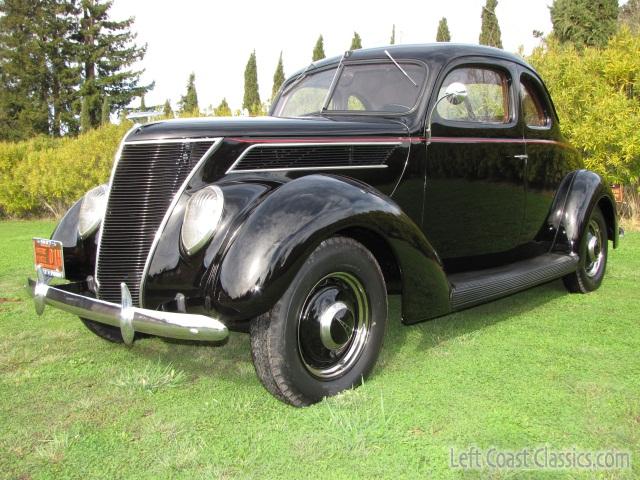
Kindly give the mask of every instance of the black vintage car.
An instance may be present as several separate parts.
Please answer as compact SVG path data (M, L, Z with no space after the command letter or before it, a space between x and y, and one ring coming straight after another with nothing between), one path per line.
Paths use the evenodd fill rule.
M70 208L49 240L35 239L37 280L28 282L39 314L46 304L78 315L90 331L107 340L131 344L137 336L147 334L186 340L223 341L230 330L250 332L253 361L262 384L279 399L300 407L359 384L375 365L387 323L387 294L402 294L402 322L409 324L448 314L561 277L569 291L586 293L599 287L605 272L609 240L617 247L619 235L615 203L609 188L596 173L583 169L579 155L562 136L556 112L544 84L534 70L520 58L500 50L469 45L435 44L358 50L310 64L285 82L267 118L210 118L164 121L135 127L124 137L108 184L96 187ZM56 275L71 282L53 287L48 281Z

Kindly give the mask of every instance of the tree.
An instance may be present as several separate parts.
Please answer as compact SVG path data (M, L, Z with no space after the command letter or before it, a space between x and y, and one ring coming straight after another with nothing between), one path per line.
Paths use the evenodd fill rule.
M549 37L537 48L527 60L537 69L548 85L561 121L560 127L572 144L582 152L586 167L604 176L612 183L637 184L640 180L640 109L640 92L636 88L640 62L640 36L633 34L624 26L609 41L605 47L582 47L578 49L571 43L562 43L553 35Z
M43 0L36 2L25 0L6 0L0 2L0 139L17 140L40 134L60 135L65 132L73 132L78 129L73 110L73 104L77 96L74 88L79 82L79 71L73 64L73 41L71 37L75 20L76 11L71 3L52 0Z
M181 114L193 114L199 111L198 98L195 83L195 73L192 72L189 77L186 89L186 94L182 96L179 102L179 108Z
M362 49L362 45L361 38L357 32L354 32L354 35L351 42L350 50Z
M451 38L446 17L442 17L439 22L436 39L436 42L450 42Z
M134 21L133 17L120 21L109 18L109 10L113 4L111 0L80 0L80 15L77 33L79 60L83 73L83 81L80 92L86 105L87 113L93 127L99 124L102 98L107 94L116 110L123 108L134 99L153 89L153 83L146 85L140 85L140 77L144 71L130 69L132 65L142 59L146 52L146 45L140 47L134 43L136 36L131 30Z
M145 101L145 97L143 94L141 97L139 110L142 112L144 112L148 109L147 108Z
M619 23L626 26L635 34L640 34L640 0L630 0L620 8Z
M492 47L502 48L501 32L495 10L499 1L495 0L487 0L486 5L483 7L481 17L482 21L481 26L481 32L479 38L479 42L481 45L494 46Z
M390 45L394 45L395 43L395 24L393 24L392 28L392 32L390 40Z
M92 129L93 125L91 119L90 112L89 101L87 97L83 97L81 102L80 123L80 132L86 132Z
M312 61L316 62L315 61L323 59L326 57L324 50L323 37L324 36L320 35L314 47L312 55Z
M550 10L554 36L562 43L570 43L579 49L585 46L604 47L617 29L617 20L619 12L618 0L554 0Z
M110 106L111 108L110 101L110 100L106 95L103 99L101 114L101 125L105 125L109 123L110 123Z
M271 99L273 100L277 94L285 79L282 56L282 52L281 51L278 62L273 78L272 94Z
M164 104L163 109L163 116L167 118L172 118L174 117L174 113L169 99L167 99Z
M223 98L220 104L214 110L214 115L217 116L231 116L232 114L231 110L227 102L226 98Z
M244 94L242 107L248 111L251 115L255 115L262 110L259 92L257 73L257 65L255 49L250 56L245 69L244 78Z

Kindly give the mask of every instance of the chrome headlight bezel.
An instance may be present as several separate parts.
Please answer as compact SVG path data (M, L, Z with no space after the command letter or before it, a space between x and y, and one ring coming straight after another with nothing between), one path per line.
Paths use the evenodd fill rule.
M222 191L218 186L210 185L203 188L192 195L187 202L184 213L180 236L181 241L181 245L186 254L190 256L196 253L210 241L218 227L223 214L224 204L224 196Z
M78 236L83 240L87 238L95 232L105 216L109 188L107 183L96 187L88 191L83 198L78 216Z

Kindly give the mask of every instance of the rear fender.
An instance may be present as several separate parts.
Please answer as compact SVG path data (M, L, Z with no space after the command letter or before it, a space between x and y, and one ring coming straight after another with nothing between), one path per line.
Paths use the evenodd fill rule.
M568 253L578 253L580 241L588 223L591 214L596 205L600 207L607 222L608 235L615 249L618 245L619 237L618 221L614 197L609 187L598 174L587 170L578 170L574 174L562 211L559 223L553 250Z

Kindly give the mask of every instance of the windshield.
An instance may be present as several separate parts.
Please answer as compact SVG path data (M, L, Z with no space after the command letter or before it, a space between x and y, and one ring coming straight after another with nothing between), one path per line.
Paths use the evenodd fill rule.
M326 112L393 113L404 113L412 110L418 101L426 76L426 68L422 65L405 62L399 62L405 72L415 81L416 85L392 62L383 63L345 64L329 100ZM332 83L337 66L317 73L309 74L292 88L284 90L273 110L275 116L286 117L304 116L321 112Z

